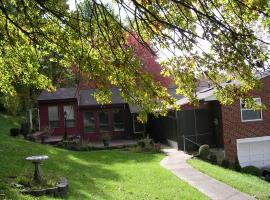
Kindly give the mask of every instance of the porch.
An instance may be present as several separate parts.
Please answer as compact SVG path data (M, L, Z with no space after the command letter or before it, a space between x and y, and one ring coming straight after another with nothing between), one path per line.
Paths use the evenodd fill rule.
M104 145L102 141L89 141L87 144L95 149L99 149L118 148L122 148L130 146L133 146L137 144L137 141L133 139L114 139L109 142L109 146L108 147L104 147ZM44 144L56 145L63 140L63 136L50 136L43 141ZM42 133L40 132L38 132L34 134L36 141L41 143L42 142L41 137ZM80 140L80 138L75 136L70 136L68 137L72 140Z

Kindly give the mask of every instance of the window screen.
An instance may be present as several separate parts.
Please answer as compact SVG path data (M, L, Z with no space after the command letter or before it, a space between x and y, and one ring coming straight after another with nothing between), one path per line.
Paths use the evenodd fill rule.
M92 112L85 112L84 115L84 129L86 133L91 133L95 132L95 124L94 113Z
M137 120L137 115L134 115L133 118L133 129L134 133L144 133L145 131L145 124L141 123Z
M48 109L49 125L49 127L54 128L56 128L60 126L59 117L58 106L49 106Z
M115 131L124 131L124 114L123 110L119 109L118 110L114 110L113 113L114 130Z
M99 128L100 132L109 132L109 124L108 111L102 111L100 112L99 113Z
M66 113L66 126L67 128L74 127L75 127L75 121L74 110L74 106L72 105L64 105L64 113Z

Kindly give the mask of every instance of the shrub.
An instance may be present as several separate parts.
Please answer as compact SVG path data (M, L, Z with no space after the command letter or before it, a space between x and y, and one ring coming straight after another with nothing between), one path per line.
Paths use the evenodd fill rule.
M147 136L148 137L138 140L137 145L143 148L147 148L145 149L149 148L152 148L154 144L153 140Z
M210 154L210 162L213 164L217 164L217 156L213 154Z
M149 137L148 135L147 137L139 140L138 139L137 146L138 147L132 148L132 151L137 152L144 152L142 151L149 152L155 152L157 153L161 151L161 145L158 143L154 143L154 141L150 138Z
M234 169L239 172L242 170L242 166L241 168L238 158L239 157L236 157L234 165Z
M36 138L31 134L27 135L25 139L31 141L32 142L36 142Z
M101 139L106 141L110 141L111 139L111 137L109 133L102 133L101 135Z
M224 159L221 164L221 166L225 168L229 168L230 167L230 163L228 159Z
M20 133L25 136L30 133L30 124L28 123L22 123L21 125L21 129Z
M160 152L161 152L161 144L159 143L154 143L154 148L156 153L157 151L157 153Z
M256 176L261 176L262 173L260 169L254 166L247 166L242 168L242 172Z
M13 137L15 137L19 135L20 133L20 129L18 128L11 128L10 131L10 135Z
M203 145L201 145L199 149L199 156L200 158L205 160L205 158L206 160L209 154L210 154L209 145L205 144Z

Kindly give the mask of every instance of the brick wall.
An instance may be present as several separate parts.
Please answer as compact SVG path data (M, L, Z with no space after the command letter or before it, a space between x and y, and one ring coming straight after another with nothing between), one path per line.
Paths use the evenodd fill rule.
M250 94L255 97L261 97L262 103L266 106L266 110L262 112L262 120L260 121L246 122L242 122L241 119L240 100L235 101L233 105L227 106L222 106L222 111L223 131L224 141L225 155L230 161L234 162L235 158L237 155L236 139L263 136L270 135L270 76L261 79L262 85L262 89L259 91L254 91Z

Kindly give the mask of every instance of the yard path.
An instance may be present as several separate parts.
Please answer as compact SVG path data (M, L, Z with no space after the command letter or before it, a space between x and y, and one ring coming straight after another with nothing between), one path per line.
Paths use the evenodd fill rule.
M185 161L191 157L191 156L184 153L184 152L173 149L164 149L163 151L168 155L160 163L163 167L169 170L179 178L187 182L194 187L207 196L211 199L216 200L255 200L255 198L241 192L240 192L233 188L206 175L200 172L192 167Z

